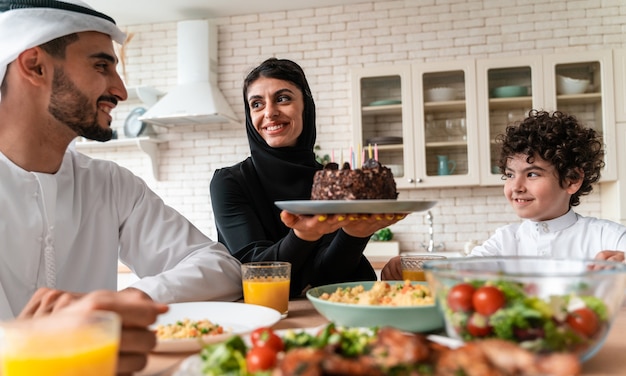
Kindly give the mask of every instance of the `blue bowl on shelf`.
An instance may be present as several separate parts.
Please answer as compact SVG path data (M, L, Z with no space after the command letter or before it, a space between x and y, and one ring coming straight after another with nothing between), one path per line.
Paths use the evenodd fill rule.
M494 88L491 95L495 98L500 98L517 97L528 96L528 88L524 86L514 85L509 86L503 86Z

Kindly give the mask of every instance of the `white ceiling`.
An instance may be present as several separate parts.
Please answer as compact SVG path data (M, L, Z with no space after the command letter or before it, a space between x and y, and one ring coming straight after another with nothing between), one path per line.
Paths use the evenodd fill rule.
M83 0L96 10L106 14L115 19L118 25L124 26L151 23L169 22L190 19L213 18L229 16L271 12L286 10L291 10L361 3L368 0L227 0Z

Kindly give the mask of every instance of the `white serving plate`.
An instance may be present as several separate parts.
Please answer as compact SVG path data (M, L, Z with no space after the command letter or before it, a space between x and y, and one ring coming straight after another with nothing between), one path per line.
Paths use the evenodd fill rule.
M158 325L163 325L175 323L184 319L196 320L207 319L216 324L223 326L229 332L223 334L191 339L178 339L158 340L154 352L184 352L199 351L204 344L215 343L223 341L235 334L246 334L260 327L270 327L280 320L281 314L276 310L258 305L230 302L189 302L187 303L177 303L169 305L169 311L159 316L152 326L153 330Z

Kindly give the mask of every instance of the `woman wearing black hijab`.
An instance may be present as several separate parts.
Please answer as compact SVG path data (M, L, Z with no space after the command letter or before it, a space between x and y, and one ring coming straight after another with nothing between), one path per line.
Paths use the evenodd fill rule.
M252 155L236 165L216 170L210 185L211 198L219 239L241 263L256 261L289 261L292 265L290 296L302 295L307 288L326 284L353 281L376 280L376 274L368 261L362 254L371 234L400 220L403 216L386 215L382 218L371 216L323 215L305 216L282 211L274 205L274 201L305 200L310 198L313 175L322 167L315 159L314 146L316 137L315 106L307 80L301 67L290 60L270 58L250 72L244 82L243 93L245 106L246 130Z

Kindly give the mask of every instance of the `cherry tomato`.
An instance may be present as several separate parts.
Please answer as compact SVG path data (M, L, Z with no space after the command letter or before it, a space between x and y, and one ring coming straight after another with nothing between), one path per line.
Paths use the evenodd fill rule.
M572 329L588 337L591 337L596 334L599 328L599 320L596 313L592 310L586 307L575 310L569 314L567 318L567 322Z
M475 337L484 337L490 335L492 332L492 327L488 323L488 318L481 314L476 312L474 312L470 317L467 323L467 330L469 334Z
M474 292L472 299L472 303L475 311L483 315L488 316L494 313L505 305L505 296L497 287L491 286L482 286Z
M277 352L271 348L266 346L261 347L253 347L246 355L246 359L247 369L249 373L254 373L258 372L265 371L272 369L276 366L277 360Z
M460 283L451 288L449 292L447 297L447 301L448 305L452 311L456 312L460 311L464 312L468 312L472 310L472 297L475 291L474 287L467 283Z
M284 344L281 338L270 328L264 327L256 329L250 334L250 339L253 347L268 347L272 349L276 352L280 352L284 350Z

